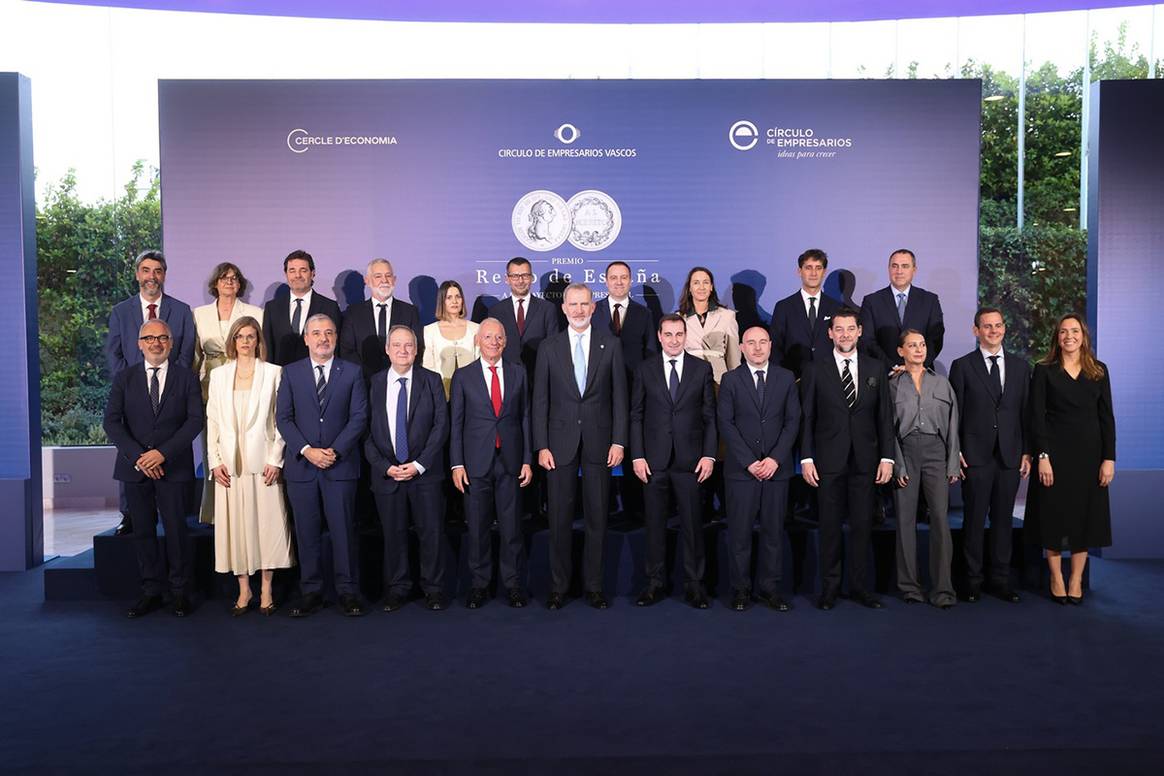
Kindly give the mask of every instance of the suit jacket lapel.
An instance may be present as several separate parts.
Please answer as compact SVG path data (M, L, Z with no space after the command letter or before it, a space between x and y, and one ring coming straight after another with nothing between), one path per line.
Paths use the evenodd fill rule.
M271 377L271 371L264 362L256 360L254 374L246 412L240 432L251 426L256 419L262 393L266 391L266 381ZM232 385L236 374L237 362L228 362L231 369L230 380Z
M563 359L562 366L568 376L567 380L576 396L581 400L581 394L578 390L574 374L573 351L573 332L568 327L564 333L563 342L563 347L558 351L560 359ZM589 373L589 366L587 370Z
M516 380L514 371L502 361L500 365L501 369L503 388L502 399L501 416L506 413L511 403L511 399L513 395ZM489 389L485 393L486 400L491 408L492 406L492 400Z
M600 361L604 358L605 348L605 344L599 342L599 339L593 327L591 327L589 350L589 354L586 369L586 378L584 395L593 385Z

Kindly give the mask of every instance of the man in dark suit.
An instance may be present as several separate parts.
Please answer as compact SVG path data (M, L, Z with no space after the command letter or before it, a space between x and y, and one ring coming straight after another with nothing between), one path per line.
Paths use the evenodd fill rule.
M668 314L660 320L657 336L663 352L641 361L634 374L630 413L630 442L634 474L644 485L646 508L644 514L647 540L646 569L647 586L635 603L641 607L654 604L666 595L665 540L669 493L674 494L682 539L685 581L685 601L695 608L705 609L711 606L704 587L705 551L699 509L700 502L699 485L711 475L717 452L716 415L712 370L707 361L685 354L686 324L682 315Z
M822 355L805 366L800 383L802 411L801 458L802 474L808 485L819 488L821 593L818 605L823 610L833 609L841 587L841 524L847 515L850 527L849 556L850 598L869 608L882 608L880 600L867 588L868 576L866 563L870 550L874 486L888 483L892 475L894 448L893 415L883 361L856 351L861 332L858 312L844 306L833 315L829 335L834 347L830 356Z
M749 607L753 588L751 582L752 528L758 518L760 525L760 546L756 576L757 598L775 611L787 611L792 607L781 595L783 538L789 479L794 475L793 449L801 421L801 410L794 374L771 362L771 341L766 328L755 326L745 331L740 345L746 362L723 375L719 394L718 419L726 447L724 468L731 582L733 589L733 609L743 611Z
M290 292L288 296L277 295L264 305L263 332L269 362L283 366L308 358L305 331L306 321L316 315L325 315L332 320L335 326L339 326L340 314L338 304L333 300L314 291L315 267L313 257L304 250L294 250L284 260L283 265L285 276Z
M124 484L144 595L126 614L134 619L162 606L162 577L166 562L159 558L156 525L159 512L163 521L173 613L184 617L192 611L186 589L191 570L191 558L186 526L185 493L194 477L192 442L202 428L203 419L200 386L190 369L170 359L172 346L171 327L161 318L141 324L137 339L142 361L115 374L104 416L104 430L117 449L114 478Z
M339 347L340 358L362 365L365 382L369 381L373 375L387 368L390 362L387 352L387 337L391 328L400 325L408 326L415 333L419 351L415 355L418 360L423 349L423 332L418 312L414 305L393 297L396 279L392 266L386 259L376 258L368 264L364 280L371 293L371 298L348 307L343 317Z
M162 320L169 326L171 338L169 352L172 361L188 369L192 366L196 335L191 309L183 302L164 294L164 285L167 269L165 257L161 251L147 250L137 256L134 276L139 286L139 293L117 304L111 311L105 349L109 379L130 366L142 363L143 357L138 341L139 331L143 323L150 320ZM129 534L132 529L124 485L119 490L122 519L115 532L118 536Z
M869 354L880 359L891 367L902 363L897 351L900 334L904 329L915 329L924 335L927 346L926 367L931 369L942 348L944 333L943 317L938 295L911 284L917 269L916 259L912 251L898 248L891 255L889 261L890 285L865 296L861 304L860 321L862 329L861 346Z
M387 613L401 608L412 592L408 566L408 528L410 515L417 530L420 552L420 580L426 608L435 611L445 609L444 580L444 448L449 432L447 407L441 375L415 364L418 346L414 330L405 324L390 329L387 348L391 368L374 375L370 388L371 424L364 446L371 473L371 484L383 531L384 545L384 609Z
M294 520L300 568L301 601L290 611L293 617L305 617L323 608L322 552L321 533L325 521L331 538L335 586L342 614L360 617L364 612L358 593L354 520L354 500L361 459L359 445L368 420L367 393L357 365L335 358L336 334L334 321L323 313L309 317L304 326L304 339L310 357L286 365L277 395L276 424L287 445L283 471Z
M511 607L522 608L528 603L521 572L523 549L518 492L532 481L529 388L525 370L518 361L503 361L506 337L504 328L498 320L489 317L481 322L477 337L481 358L457 370L453 375L450 394L451 424L449 456L454 486L465 495L469 568L473 579L466 605L473 610L485 604L492 570L490 528L496 519L500 537L499 576Z
M622 462L628 431L628 392L620 345L614 338L597 331L589 323L595 307L588 287L577 282L566 287L562 308L568 322L567 330L545 338L538 350L532 416L533 447L538 451L538 464L546 470L549 501L550 556L553 585L546 605L552 610L563 607L570 582L572 567L571 547L575 492L581 465L585 531L584 580L587 601L593 608L606 609L608 604L603 592L603 553L610 488L610 470Z
M1031 373L1028 363L1020 357L1004 352L1002 347L1006 329L1002 313L998 308L984 307L976 312L973 330L980 347L953 361L948 377L958 400L964 509L963 535L968 587L965 597L968 602L978 602L984 581L983 564L984 531L988 513L991 527L991 553L988 571L988 590L1004 600L1016 604L1021 600L1010 584L1012 518L1019 483L1029 475L1032 461L1028 451L1028 395Z
M506 333L506 346L504 356L506 360L522 362L529 376L536 376L536 360L541 342L548 336L561 330L561 323L553 304L531 293L533 276L531 263L523 257L514 257L506 264L506 280L511 292L510 297L499 301L489 309L488 316L501 321Z
M798 257L798 273L801 279L801 289L778 302L774 307L769 328L773 355L781 367L790 371L799 379L805 362L812 361L816 352L826 353L833 348L827 334L832 317L840 306L839 302L823 293L822 286L827 273L828 257L824 250L808 249Z
M608 292L606 297L597 302L592 322L594 327L619 339L622 347L624 365L626 369L628 390L633 384L633 376L639 364L658 351L657 334L650 312L645 306L630 299L631 273L629 265L621 261L614 261L608 265L603 276ZM625 516L637 517L643 513L643 489L639 480L625 472L623 476L613 481L613 490Z

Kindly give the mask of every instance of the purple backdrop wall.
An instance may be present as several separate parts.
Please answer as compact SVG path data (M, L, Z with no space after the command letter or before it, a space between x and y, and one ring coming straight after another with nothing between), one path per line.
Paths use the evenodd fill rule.
M208 302L205 280L214 263L230 258L257 284L249 301L264 302L281 282L281 258L296 247L313 252L319 269L316 286L345 304L365 297L359 276L370 257L388 256L398 273L398 292L431 316L437 283L451 277L464 284L468 298L501 296L504 261L517 253L532 258L543 289L550 279L584 279L601 290L600 272L613 258L628 261L636 272L635 294L657 293L659 310L672 311L687 268L703 263L715 270L721 297L733 300L744 320L766 320L774 302L796 288L795 257L807 247L822 247L831 255L829 291L860 297L885 284L889 251L910 246L920 259L917 284L941 294L950 332L941 363L970 349L969 323L976 303L980 88L979 81L161 81L159 94L164 231L171 293L195 305ZM553 204L549 221L532 225L530 213L538 199ZM598 246L582 242L587 230L601 235ZM571 224L576 245L564 240Z

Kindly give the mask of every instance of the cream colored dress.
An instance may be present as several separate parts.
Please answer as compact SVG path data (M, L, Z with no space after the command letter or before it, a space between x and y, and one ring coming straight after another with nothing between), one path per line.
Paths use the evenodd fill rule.
M263 309L236 299L229 320L219 320L216 301L194 308L193 313L196 334L193 370L200 380L204 407L208 399L210 372L227 362L225 344L230 328L237 319L248 315L254 318L262 325ZM204 469L205 473L204 488L200 511L200 522L210 524L214 523L214 504L213 483L204 443Z
M456 340L448 340L442 336L438 322L434 322L424 327L424 351L422 366L442 375L446 399L449 397L452 377L457 368L464 366L479 358L480 352L475 339L479 326L471 321L466 321L466 331L462 337Z
M703 359L712 366L714 382L718 386L724 373L739 366L741 362L741 356L738 325L735 311L724 307L719 307L707 313L705 322L701 323L698 315L692 314L686 317L687 333L685 350L692 355Z
M230 488L219 487L212 479L215 518L215 570L220 573L251 574L264 569L286 568L294 565L290 527L286 512L281 481L269 486L263 482L262 469L266 464L282 466L284 443L275 426L275 396L281 374L279 366L257 362L251 389L246 391L233 390L236 362L229 362L212 373L208 406L207 442L212 466L226 465L231 475Z

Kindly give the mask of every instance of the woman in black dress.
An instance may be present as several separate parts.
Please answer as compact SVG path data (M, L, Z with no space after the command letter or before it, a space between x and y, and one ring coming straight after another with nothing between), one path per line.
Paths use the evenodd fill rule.
M1031 388L1033 441L1038 458L1038 480L1031 489L1032 527L1046 552L1052 596L1057 602L1079 604L1082 600L1082 579L1089 547L1102 547L1111 545L1111 522L1107 487L1115 475L1115 428L1108 368L1094 357L1087 328L1081 317L1073 313L1060 318L1049 354L1034 368ZM1070 580L1064 585L1060 556L1065 549L1071 553Z

